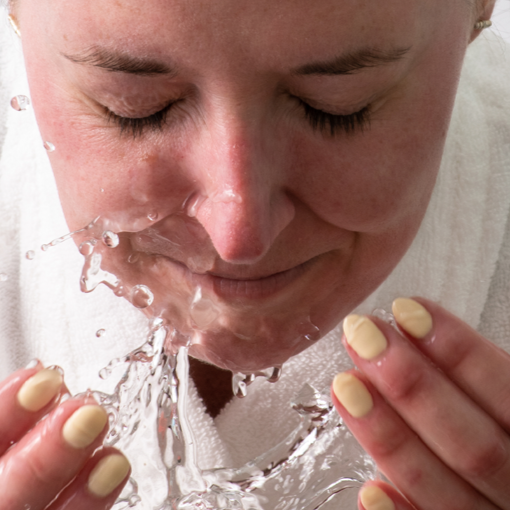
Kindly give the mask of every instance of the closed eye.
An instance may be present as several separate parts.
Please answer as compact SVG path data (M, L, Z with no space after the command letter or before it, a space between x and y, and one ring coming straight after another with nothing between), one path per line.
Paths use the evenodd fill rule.
M333 114L314 108L304 101L296 97L304 111L305 117L308 122L314 131L317 131L324 135L333 137L339 135L340 133L351 134L358 132L363 132L370 124L370 115L371 111L369 105L358 111L347 115L341 115Z
M168 113L172 107L177 102L172 102L160 110L148 116L139 118L124 117L116 114L107 108L105 106L107 121L113 123L119 127L121 134L130 134L135 138L140 137L144 134L146 130L153 131L162 131L162 130L166 123Z

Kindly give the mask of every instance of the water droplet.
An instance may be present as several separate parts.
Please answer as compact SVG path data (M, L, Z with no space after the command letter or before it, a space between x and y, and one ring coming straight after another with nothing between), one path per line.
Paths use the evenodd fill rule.
M30 105L30 100L27 96L23 95L17 95L12 98L10 103L12 108L16 110L17 111L22 111L27 110L27 109Z
M96 243L96 239L92 239L84 242L80 244L79 249L80 253L84 256L86 256L90 255L94 251L94 247Z
M131 253L128 258L128 262L131 264L137 263L140 257L140 256L138 252L134 252L136 253Z
M55 145L52 143L48 141L45 141L43 145L47 152L53 152L55 149Z
M148 216L147 216L150 221L156 221L158 218L158 212L156 211L148 214Z
M124 288L122 285L118 285L114 290L114 294L119 297L123 297L124 295Z
M102 188L100 189L101 193L104 193L105 189L104 191L104 188Z
M99 338L103 337L106 333L105 329L100 329L96 331L96 337Z
M102 239L104 244L110 248L114 248L118 246L119 244L119 237L115 232L109 231L105 231L102 235Z
M42 245L41 246L41 250L45 252L50 248L50 245L48 244L44 244Z
M205 197L199 195L189 200L188 199L185 203L185 209L186 213L188 216L193 218L197 216L198 212L199 209L205 200Z
M213 202L218 202L229 203L234 202L239 204L243 202L242 197L231 189L224 189L221 193L217 193L211 197Z
M33 250L29 250L28 252L27 250L25 257L29 260L33 260L35 256L35 252Z
M104 368L99 371L99 377L103 380L105 380L109 378L112 372L111 371L109 368Z
M141 309L145 308L149 306L153 303L154 297L153 293L147 286L143 285L138 285L132 288L131 295L131 301L134 306Z
M4 282L8 280L9 278L9 276L8 275L4 273L0 273L0 282Z

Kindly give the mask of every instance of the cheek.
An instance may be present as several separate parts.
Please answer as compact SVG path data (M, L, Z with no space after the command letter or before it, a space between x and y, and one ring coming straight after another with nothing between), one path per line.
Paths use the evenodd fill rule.
M346 230L361 232L376 232L398 225L402 226L414 218L419 223L429 201L436 178L445 136L423 137L421 126L415 124L415 129L405 133L394 129L380 130L329 143L315 142L308 137L296 140L295 149L296 188L295 193L305 202L311 205L317 215L329 222Z

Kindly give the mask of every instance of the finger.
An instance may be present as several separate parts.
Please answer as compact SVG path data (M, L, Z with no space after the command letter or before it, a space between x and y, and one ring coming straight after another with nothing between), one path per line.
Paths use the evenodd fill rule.
M376 318L350 316L344 322L346 347L355 363L366 375L393 408L420 437L432 451L457 473L502 508L510 508L510 439L501 427L398 332L387 324Z
M123 454L114 448L108 447L95 452L94 456L90 459L76 478L46 510L106 510L112 507L129 478L131 470L129 463Z
M370 481L363 486L359 493L359 501L358 505L360 510L416 510L398 491L388 484L381 481Z
M59 369L44 369L42 363L38 362L33 368L18 370L0 384L0 457L10 447L22 437L47 413L56 406L59 396L63 390L63 378Z
M45 508L70 481L77 475L93 452L100 444L107 430L108 415L94 400L90 399L72 399L64 402L28 433L0 459L0 477L2 488L2 497L0 501L0 509L22 508L27 505L33 510Z
M421 298L409 299L396 299L392 308L397 323L421 351L427 356L473 400L497 421L506 431L510 433L510 356L482 336L462 321L435 303Z
M363 447L375 460L379 468L417 509L422 510L496 510L495 506L441 461L423 442L385 401L362 373L351 371L337 375L333 383L332 397L338 411L346 424Z

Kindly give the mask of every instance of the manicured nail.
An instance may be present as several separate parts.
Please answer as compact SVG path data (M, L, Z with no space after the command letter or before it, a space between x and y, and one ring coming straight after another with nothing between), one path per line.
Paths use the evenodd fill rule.
M17 397L19 404L26 410L34 412L38 411L46 406L59 392L61 388L63 380L61 373L57 370L53 369L43 369L26 381L18 392Z
M364 384L356 377L350 373L340 373L335 378L332 385L334 393L339 401L354 418L360 418L366 415L373 407L373 400L371 395Z
M364 316L350 315L344 319L343 325L343 329L348 343L357 354L362 358L366 360L372 360L381 354L387 347L387 341L384 335L370 319Z
M392 312L397 322L407 333L416 338L421 339L428 335L432 329L433 323L430 313L420 304L412 299L404 298L397 298L392 305Z
M88 490L94 495L98 497L105 497L115 490L124 479L128 473L130 468L130 463L122 454L112 454L100 460L90 474L88 481Z
M388 497L384 491L377 486L371 485L362 488L359 495L360 496L360 500L365 510L395 510L395 506L392 500Z
M105 410L101 407L97 405L84 405L74 412L70 418L66 422L62 430L64 440L72 447L78 449L84 448L92 444L103 430L108 420L108 416Z

